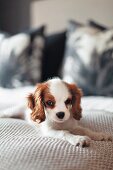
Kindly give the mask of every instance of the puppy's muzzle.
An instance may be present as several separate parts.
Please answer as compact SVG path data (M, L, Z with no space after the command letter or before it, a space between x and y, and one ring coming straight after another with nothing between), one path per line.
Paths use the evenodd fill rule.
M59 119L63 119L65 115L65 113L63 112L60 112L56 113L56 115Z

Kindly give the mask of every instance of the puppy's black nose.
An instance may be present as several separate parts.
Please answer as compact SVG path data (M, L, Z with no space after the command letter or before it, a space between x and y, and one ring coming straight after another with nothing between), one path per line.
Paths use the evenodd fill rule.
M56 113L56 114L59 119L63 119L63 118L65 114L64 112L60 112Z

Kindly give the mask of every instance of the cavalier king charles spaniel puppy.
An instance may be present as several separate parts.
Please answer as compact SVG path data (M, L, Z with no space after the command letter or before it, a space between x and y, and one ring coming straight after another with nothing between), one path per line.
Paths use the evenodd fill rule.
M82 113L81 104L80 106L81 101L82 91L74 84L70 84L66 82L65 82L58 78L54 78L52 79L47 81L43 83L38 84L36 89L34 93L29 95L28 98L28 107L33 111L30 113L30 117L33 122L38 122L40 128L43 135L47 137L52 137L62 139L66 141L67 141L73 145L80 146L89 146L90 144L91 139L94 140L99 141L106 140L104 141L112 140L112 137L108 134L101 132L95 132L87 128L83 127L79 125L79 121L82 116L81 111Z

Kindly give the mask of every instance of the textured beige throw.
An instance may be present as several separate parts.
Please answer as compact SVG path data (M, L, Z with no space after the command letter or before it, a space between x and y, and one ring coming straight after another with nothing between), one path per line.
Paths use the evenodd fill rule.
M29 125L24 121L11 119L1 118L0 121L0 170L113 170L113 142L97 141L99 142L92 141L90 147L84 148L76 147L63 140L50 138L41 137L38 132ZM83 125L89 127L94 130L99 131L108 132L113 135L113 114L107 112L101 111L87 111L83 114L84 116L81 122Z

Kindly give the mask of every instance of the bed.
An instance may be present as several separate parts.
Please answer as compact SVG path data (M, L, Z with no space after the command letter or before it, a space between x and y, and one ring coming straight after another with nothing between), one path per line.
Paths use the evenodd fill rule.
M104 39L103 43L108 44L103 48L102 55L95 53L95 48L101 44L94 41L97 37L98 33L108 35L105 33L111 29L111 33L113 32L111 27L112 23L113 13L112 11L113 1L109 0L94 1L86 0L84 4L81 0L74 1L58 0L50 1L45 1L31 1L29 8L30 22L30 27L35 28L18 34L12 35L8 32L0 32L0 170L71 170L113 170L113 142L98 141L91 141L90 147L83 148L74 146L65 141L58 139L43 137L41 135L38 128L36 129L23 120L20 119L6 118L13 115L16 117L17 113L23 113L27 112L27 107L26 98L29 93L34 91L34 85L38 82L44 81L51 77L60 76L61 78L65 78L79 83L80 76L82 81L82 74L75 80L77 69L73 70L77 60L72 60L77 58L76 51L73 53L73 47L74 43L70 44L66 41L70 39L70 29L74 36L76 32L76 28L82 27L90 27L89 31L83 34L84 30L81 34L81 38L74 39L74 42L79 42L78 40L84 39L84 43L77 45L85 48L82 49L82 53L87 55L80 58L83 60L86 56L90 57L97 57L93 64L94 70L96 70L97 82L94 83L95 78L91 75L87 76L93 79L86 79L87 85L83 86L85 84L80 84L86 94L82 98L83 117L80 121L84 126L96 131L109 132L113 137L113 65L113 39L112 33L109 38L110 41ZM17 27L15 31L21 28L22 23L27 23L21 17L21 16L26 13L20 5L17 10L20 15L13 15L9 17L14 23L10 25L13 29ZM65 74L61 76L61 66L66 56L67 61L66 70L64 69ZM103 63L103 58L105 58L104 65L106 67L98 69L99 63ZM85 76L91 73L90 63L89 62L85 69L90 68ZM8 6L9 10L7 13L8 14L12 11L11 6L14 7L14 4ZM87 43L91 48L84 52L86 45ZM16 26L14 21L19 22L20 17L20 27ZM75 22L68 23L69 19L73 20ZM46 26L48 34L45 35L45 30ZM65 48L67 43L69 45L68 50ZM6 18L6 12L4 12L3 18ZM91 42L95 42L92 47L90 46ZM90 54L85 52L92 50ZM27 87L19 87L27 84ZM88 42L86 35L90 38ZM41 38L42 41L35 41ZM23 1L18 3L23 5ZM87 20L91 18L93 22ZM69 71L67 64L71 68ZM111 41L112 45L108 46ZM97 19L97 23L93 21ZM107 88L103 86L107 84Z
M21 170L19 169L28 170L88 170L111 170L113 166L113 142L98 141L92 141L90 147L83 148L74 146L65 141L58 139L42 137L38 129L34 129L33 127L23 120L6 118L3 118L3 112L6 116L9 114L15 113L22 112L26 112L27 109L26 104L26 98L27 94L28 94L34 90L34 87L25 87L23 88L15 89L11 90L2 88L0 90L1 97L0 102L0 115L2 118L0 118L0 170ZM109 97L95 97L82 97L83 118L81 119L81 123L83 126L88 127L96 131L100 131L107 132L113 135L113 99ZM6 105L6 100L9 101ZM8 97L11 100L7 100Z

